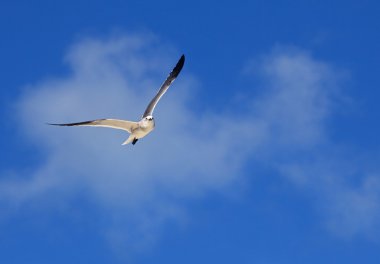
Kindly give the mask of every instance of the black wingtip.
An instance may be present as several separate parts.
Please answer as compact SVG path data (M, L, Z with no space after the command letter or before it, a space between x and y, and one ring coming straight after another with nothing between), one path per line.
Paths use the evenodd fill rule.
M180 66L181 70L183 66L185 61L185 56L183 53L182 55L177 63L176 67L177 66Z
M88 121L73 123L59 123L61 124L53 123L46 123L47 125L62 126L74 126L87 125L92 123L96 121L97 120L90 120L92 121Z
M174 77L174 78L178 76L178 75L182 69L184 65L185 60L185 56L183 53L182 55L174 68L172 72L172 77Z
M48 125L59 126L63 126L63 124L47 123L44 124Z

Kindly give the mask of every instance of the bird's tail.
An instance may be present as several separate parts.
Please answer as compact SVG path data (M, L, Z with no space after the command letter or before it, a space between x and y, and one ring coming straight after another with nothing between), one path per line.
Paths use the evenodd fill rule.
M121 144L124 145L128 144L134 140L135 139L135 135L133 135L131 134L126 141L125 141Z

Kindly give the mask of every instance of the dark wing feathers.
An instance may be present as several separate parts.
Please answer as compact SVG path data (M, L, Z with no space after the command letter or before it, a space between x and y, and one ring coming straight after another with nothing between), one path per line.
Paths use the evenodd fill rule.
M96 120L88 121L73 123L52 124L48 125L65 126L92 126L107 127L117 129L125 130L131 133L131 131L137 128L139 123L125 120L111 119L98 119Z
M48 123L48 125L63 126L79 126L90 125L94 125L99 124L99 121L104 120L106 119L99 119L97 120L85 121L81 122L71 123L62 123L58 124L52 123Z
M182 55L178 62L162 85L158 92L155 96L151 101L145 111L143 115L143 117L150 116L153 112L155 107L162 96L167 90L171 84L177 77L181 71L184 65L185 60L185 56L183 55Z

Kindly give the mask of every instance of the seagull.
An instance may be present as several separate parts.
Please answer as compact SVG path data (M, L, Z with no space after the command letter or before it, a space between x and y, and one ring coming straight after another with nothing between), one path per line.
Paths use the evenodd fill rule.
M123 146L131 142L133 146L138 140L144 137L151 132L155 128L155 124L153 116L153 112L158 102L168 89L172 83L177 77L181 71L184 65L185 60L185 56L182 55L176 65L162 85L157 93L150 102L147 107L140 121L136 122L124 120L116 119L99 119L88 121L73 123L64 123L58 124L48 123L49 125L62 126L90 126L105 127L123 130L128 132L130 135L127 140L122 143Z

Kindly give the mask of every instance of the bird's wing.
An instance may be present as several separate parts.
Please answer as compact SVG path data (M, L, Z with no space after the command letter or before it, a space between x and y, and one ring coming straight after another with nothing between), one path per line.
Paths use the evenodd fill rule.
M167 90L171 84L176 78L179 74L183 67L185 61L185 57L186 56L182 55L178 62L162 85L158 92L148 105L142 117L151 116L153 112L155 107L160 99Z
M111 128L124 130L130 133L136 128L138 127L138 123L130 121L113 119L96 119L98 120L87 121L75 123L52 124L49 123L49 125L64 126L92 126L107 127Z

